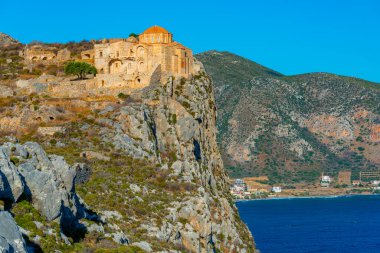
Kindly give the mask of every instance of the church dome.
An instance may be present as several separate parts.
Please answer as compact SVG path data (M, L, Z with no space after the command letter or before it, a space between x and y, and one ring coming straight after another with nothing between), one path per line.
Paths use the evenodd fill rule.
M169 34L169 33L165 28L158 26L154 25L156 26L153 26L147 29L142 33L145 34L155 34L160 33Z
M139 40L141 43L154 44L168 44L173 42L173 35L165 29L159 26L152 26L144 31L143 33L139 35Z

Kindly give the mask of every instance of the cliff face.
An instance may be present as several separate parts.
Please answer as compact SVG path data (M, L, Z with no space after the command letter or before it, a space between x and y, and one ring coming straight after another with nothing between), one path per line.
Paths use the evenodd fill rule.
M118 99L105 97L101 98L53 99L42 93L24 97L6 102L0 112L2 122L19 122L15 124L3 124L11 127L2 128L4 140L15 134L22 143L26 140L38 141L45 149L48 154L55 154L63 156L69 164L80 161L83 165L76 170L77 185L74 190L81 200L84 214L74 217L87 229L84 234L65 235L63 230L63 238L69 236L74 244L65 245L64 241L56 246L68 250L79 250L99 248L141 249L145 251L180 252L256 252L252 236L237 214L237 210L229 195L227 179L216 141L216 110L212 84L205 72L202 71L190 79L171 80L165 84L153 85L130 95L120 95ZM38 211L39 215L44 215L36 198L31 197L32 207L25 201L16 204L8 211L16 213L16 223L26 206ZM49 244L51 237L38 240L30 235L29 239L40 245L47 252L55 247ZM34 224L19 224L24 230L36 230ZM18 159L18 169L24 163L23 159ZM46 228L53 226L54 217L52 223L42 224ZM115 243L125 245L119 247ZM39 195L37 189L34 194Z
M315 182L322 171L336 173L341 170L353 171L353 177L357 176L359 170L377 170L380 165L379 154L380 100L380 85L358 79L323 73L318 73L293 76L286 76L230 53L212 51L195 56L202 62L214 82L218 115L218 139L225 164L231 174L235 177L257 175L268 175L272 182Z

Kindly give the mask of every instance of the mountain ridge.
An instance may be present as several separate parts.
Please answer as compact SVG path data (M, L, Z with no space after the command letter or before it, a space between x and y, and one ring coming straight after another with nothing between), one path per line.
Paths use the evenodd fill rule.
M333 171L336 175L339 170L352 170L355 175L362 169L374 170L379 168L379 161L374 155L378 150L380 99L378 84L357 78L341 76L323 72L309 73L289 76L268 74L267 68L254 62L243 62L243 68L240 63L244 58L227 52L209 51L196 56L204 65L214 84L218 116L218 140L226 166L233 177L260 175L269 175L273 182L296 182L300 181L315 182L322 171ZM253 67L248 71L244 66ZM265 71L257 71L258 66ZM358 147L366 149L358 152ZM279 73L272 69L270 73Z

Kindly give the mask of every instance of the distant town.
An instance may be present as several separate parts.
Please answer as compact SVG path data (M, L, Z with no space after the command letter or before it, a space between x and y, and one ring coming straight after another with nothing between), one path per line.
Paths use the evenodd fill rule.
M289 185L285 184L271 185L267 176L249 177L234 179L230 179L230 192L234 199L260 199L265 198L288 197L317 196L342 195L361 194L375 194L380 193L380 171L360 171L357 177L353 177L351 171L340 171L337 175L331 172L325 172L321 174L319 182L314 184L301 184Z

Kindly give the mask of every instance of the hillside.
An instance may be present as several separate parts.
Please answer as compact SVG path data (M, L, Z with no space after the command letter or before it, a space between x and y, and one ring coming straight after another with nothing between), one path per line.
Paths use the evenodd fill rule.
M315 182L322 172L336 173L341 170L351 170L356 177L359 170L372 170L379 169L380 159L378 155L380 151L380 85L363 80L324 73L316 73L292 76L285 76L246 59L226 52L209 51L196 56L204 65L214 84L218 115L218 141L224 162L233 177L260 175L269 175L271 182Z
M24 69L19 47L4 47L0 59L3 72L0 79L0 248L10 252L213 252L256 252L252 236L245 224L241 221L229 191L228 180L216 141L216 115L214 94L210 79L203 68L188 78L169 78L166 83L158 82L141 89L115 88L92 88L86 90L87 84L92 84L94 77L78 80L62 73L63 62L51 74L43 60L35 65L39 71ZM70 43L75 52L85 49L88 43ZM70 45L55 45L59 48Z
M20 42L8 35L4 33L0 32L0 45L5 44L16 44L20 43Z

